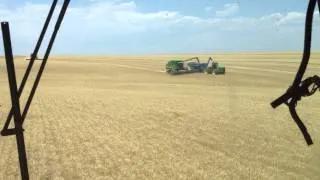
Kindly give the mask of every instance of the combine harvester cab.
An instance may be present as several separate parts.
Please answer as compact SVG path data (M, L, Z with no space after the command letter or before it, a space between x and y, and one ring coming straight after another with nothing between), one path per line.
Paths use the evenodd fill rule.
M179 60L170 60L166 65L166 72L173 75L175 74L179 74L179 72L182 68L183 70L183 61Z
M172 75L179 74L190 73L199 72L203 72L204 69L202 65L201 65L198 57L194 57L186 60L170 60L166 65L166 72Z

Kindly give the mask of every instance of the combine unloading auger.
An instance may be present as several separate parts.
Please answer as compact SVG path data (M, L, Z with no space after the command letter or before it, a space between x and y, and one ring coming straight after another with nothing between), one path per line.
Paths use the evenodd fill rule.
M305 35L304 48L303 57L295 78L292 85L288 88L287 92L272 102L271 105L274 109L275 108L284 103L289 107L290 114L298 126L304 137L308 145L312 145L313 143L312 139L307 129L304 124L301 120L296 111L296 107L299 100L301 100L301 97L305 97L313 95L320 87L320 80L319 76L315 75L311 77L309 77L302 81L303 76L306 70L307 66L309 62L311 46L312 32L313 15L315 10L316 5L318 2L319 13L320 11L320 0L310 0L309 3L306 16L305 29Z
M23 180L28 180L29 176L26 153L24 139L23 130L23 124L35 93L39 83L47 61L49 56L55 39L69 4L70 0L64 0L63 4L61 9L48 45L43 58L41 62L40 68L37 75L24 109L22 113L20 107L19 99L23 91L25 85L29 76L35 60L47 29L54 11L57 4L57 0L54 0L50 9L49 13L47 17L41 33L31 57L27 68L20 86L18 90L16 79L15 69L14 65L10 34L9 23L7 22L1 22L1 27L2 31L5 56L7 68L10 91L12 107L8 115L4 126L1 132L1 135L4 136L16 135L16 137L18 152L20 167L21 176ZM13 116L14 122L14 128L9 129L9 125L11 120Z

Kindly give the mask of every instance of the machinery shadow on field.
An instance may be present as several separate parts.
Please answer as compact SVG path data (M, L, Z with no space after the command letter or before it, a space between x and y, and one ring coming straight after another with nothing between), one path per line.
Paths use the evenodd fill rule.
M172 73L165 72L167 75L172 76L179 76L184 75L199 74L203 74L205 75L218 76L216 75L221 76L221 75L225 76L225 74L209 74L205 72L180 72L172 74Z
M183 72L173 73L175 74L166 72L166 74L170 75L171 76L179 76L183 75L196 74L206 74L203 72Z

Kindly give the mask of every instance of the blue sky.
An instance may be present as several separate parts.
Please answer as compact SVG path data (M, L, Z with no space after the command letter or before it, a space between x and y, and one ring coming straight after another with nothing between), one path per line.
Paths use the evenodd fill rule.
M135 54L158 53L175 53L227 51L302 51L303 45L305 12L308 0L270 0L266 1L260 0L160 0L156 1L138 0L72 0L52 50L52 54ZM9 21L11 30L14 54L29 54L33 49L49 9L51 1L37 0L0 0L0 21ZM319 14L315 14L313 41L313 50L320 50L320 23ZM55 20L59 9L57 9L53 20ZM52 32L52 26L50 26L48 34ZM0 53L4 54L2 44ZM47 37L43 45L48 43Z

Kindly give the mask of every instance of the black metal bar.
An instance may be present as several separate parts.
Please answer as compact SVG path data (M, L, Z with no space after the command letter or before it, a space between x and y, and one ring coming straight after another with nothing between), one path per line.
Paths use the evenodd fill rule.
M318 6L319 16L320 14L320 0L317 0Z
M15 128L16 130L16 139L17 143L19 160L20 166L21 176L23 180L28 180L29 178L26 153L25 148L24 137L22 129L22 125L20 108L18 92L17 88L17 84L14 66L12 50L10 34L9 26L8 22L2 22L1 24L3 39L5 55L7 67L8 76L10 91L11 98L13 111Z
M305 28L304 47L303 56L298 70L292 85L285 94L273 101L271 104L272 107L275 108L280 105L287 102L284 102L291 97L292 97L292 92L296 89L297 89L301 81L307 67L309 61L310 55L311 46L312 32L312 28L313 16L316 4L318 0L310 0L307 10L305 21ZM320 6L319 3L318 1L318 6Z
M48 14L44 25L38 40L34 50L31 57L30 56L31 60L37 59L36 58L41 45L42 41L47 30L48 26L50 22L58 0L53 0L53 2L50 9Z
M300 66L297 73L292 85L294 89L295 88L298 87L298 86L302 79L308 64L310 56L311 47L312 33L312 29L313 17L316 5L316 4L318 0L310 0L307 10L305 22L305 39L303 55L302 62L301 60Z
M282 95L272 102L271 101L271 106L274 108L276 108L282 104L287 102L291 97L292 99L293 94L293 90L292 89L288 89L288 91Z
M319 88L320 88L320 77L316 75L315 74L314 79L315 83L318 87ZM320 89L319 89L319 90L320 90Z
M295 108L294 106L290 106L289 109L291 115L293 119L297 125L301 132L306 142L309 146L313 144L313 141L307 129L304 124L301 120L297 113Z
M54 41L59 29L63 19L66 11L69 4L70 0L65 0L62 6L61 10L59 14L58 19L54 28L54 30L50 40L44 57L38 73L35 80L34 84L32 88L26 104L22 115L22 123L23 123L25 119L31 104L33 98L39 83L43 72L49 56L53 45Z
M57 0L54 0L52 4L49 12L47 17L40 35L34 50L32 54L34 55L29 58L31 58L30 60L27 68L20 86L18 92L19 98L20 98L26 83L29 76L35 60L36 56L37 55L39 50L46 32L49 24L51 20L53 13L57 3ZM0 134L7 134L4 132L7 130L11 120L13 116L13 109L11 108L6 120L5 124L2 131L5 131Z
M304 137L308 145L312 145L313 142L309 133L307 129L297 114L296 109L297 102L304 96L309 96L316 92L319 87L318 86L319 81L318 76L310 77L302 81L303 76L305 73L310 57L311 46L312 34L312 30L313 16L315 11L316 3L318 3L319 14L320 12L320 0L310 0L308 5L305 22L305 28L304 47L303 56L299 68L297 72L294 80L292 84L287 91L287 92L272 102L271 105L274 108L284 103L289 107L290 114L296 123ZM311 85L313 85L312 90L307 89Z
M18 130L14 128L10 129L8 129L1 131L1 135L3 136L7 136L14 135L16 134ZM24 129L21 130L24 131Z

